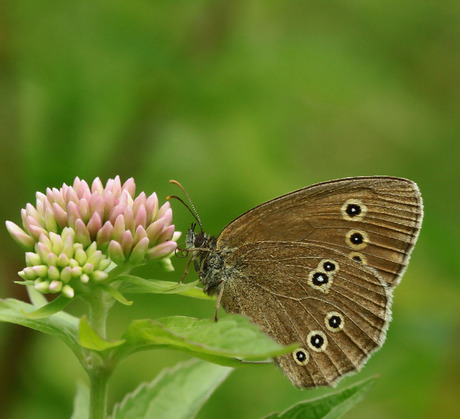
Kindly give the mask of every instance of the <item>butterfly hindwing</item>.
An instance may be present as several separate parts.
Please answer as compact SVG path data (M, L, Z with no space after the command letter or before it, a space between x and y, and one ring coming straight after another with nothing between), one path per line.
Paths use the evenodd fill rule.
M338 251L324 246L294 242L266 241L246 244L238 248L227 261L228 266L234 268L232 277L225 280L222 304L226 310L247 315L267 333L280 343L286 345L299 341L301 348L296 352L278 358L277 362L295 385L301 387L315 387L321 385L332 385L342 376L361 367L373 351L380 347L384 340L390 316L391 291L375 270L357 263Z

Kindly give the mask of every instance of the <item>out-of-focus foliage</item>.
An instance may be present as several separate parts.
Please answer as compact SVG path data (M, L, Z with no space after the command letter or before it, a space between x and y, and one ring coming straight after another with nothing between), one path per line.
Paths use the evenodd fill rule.
M192 196L208 233L216 234L237 215L262 201L315 182L348 176L380 174L408 177L418 182L425 202L424 226L407 272L395 294L393 319L384 348L373 356L361 373L340 383L340 388L378 372L382 376L367 398L348 415L354 418L452 417L460 414L457 400L460 371L459 259L460 105L460 8L457 1L308 2L300 1L111 1L5 1L0 6L0 163L1 219L20 222L19 209L34 200L34 191L71 182L76 175L86 179L134 176L139 191L157 192L160 198L181 192L167 182L171 177L182 182ZM10 418L69 418L77 378L85 375L68 349L57 340L13 326L0 325L1 406ZM328 388L303 392L295 389L275 366L240 368L220 387L197 418L225 417L252 418L280 411L298 401L328 393ZM115 340L132 319L182 314L211 319L215 303L177 295L135 296L133 306L113 308L111 337ZM188 358L183 354L164 350L137 354L123 364L112 379L111 403L116 402L141 381L150 381L162 368ZM21 287L12 283L24 265L23 255L4 229L0 229L1 296L24 298ZM176 259L176 271L168 274L154 266L145 267L145 276L177 282L182 275L186 262ZM175 225L184 232L193 219L181 205L173 203ZM197 279L191 272L187 281ZM78 304L71 308L78 315Z

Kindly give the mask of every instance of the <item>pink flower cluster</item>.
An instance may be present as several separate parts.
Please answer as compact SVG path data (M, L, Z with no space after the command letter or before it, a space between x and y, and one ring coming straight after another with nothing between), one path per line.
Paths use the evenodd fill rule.
M104 187L99 178L95 179L90 187L86 181L76 178L71 186L63 185L61 189L47 187L46 194L36 192L36 205L28 204L21 212L23 229L10 221L6 222L7 229L15 240L28 250L35 250L36 254L44 256L43 245L56 241L56 234L60 236L64 231L73 230L66 233L81 252L90 248L93 253L96 248L117 265L128 264L132 266L142 264L145 260L158 259L170 256L177 246L176 241L180 235L172 224L172 211L168 202L160 206L155 192L147 197L143 191L135 198L135 183L131 177L122 185L118 176L113 179L109 179ZM57 254L53 257L43 257L40 263L49 265L50 261L64 259L61 254ZM40 262L29 255L25 262L33 261L34 265ZM61 247L47 247L51 254ZM67 248L68 258L71 252Z

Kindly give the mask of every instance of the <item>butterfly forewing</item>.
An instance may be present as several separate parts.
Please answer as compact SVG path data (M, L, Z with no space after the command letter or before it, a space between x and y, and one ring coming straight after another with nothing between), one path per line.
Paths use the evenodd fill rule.
M382 279L392 286L397 285L404 270L420 229L423 213L421 197L416 184L409 180L391 177L364 177L343 179L313 185L274 199L258 206L239 217L227 226L220 235L217 244L218 248L229 248L238 247L246 243L264 241L287 241L312 243L338 250L351 259L377 269Z
M360 368L375 349L381 346L384 339L390 315L391 294L388 287L373 269L356 263L339 252L320 245L297 242L266 242L246 243L238 248L226 262L235 268L235 275L225 283L222 304L227 311L245 314L277 341L286 345L296 342L301 344L300 362L296 362L296 353L280 357L276 360L294 384L300 387L311 387L333 384L346 373ZM301 362L304 355L309 360Z

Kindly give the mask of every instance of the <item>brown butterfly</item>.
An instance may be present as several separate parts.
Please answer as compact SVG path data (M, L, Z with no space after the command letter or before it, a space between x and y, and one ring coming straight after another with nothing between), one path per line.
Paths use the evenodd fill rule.
M295 386L308 388L327 385L335 385L340 378L361 368L373 352L382 346L391 316L392 291L399 282L406 267L420 229L423 215L422 199L417 185L413 181L393 177L378 176L347 178L312 185L268 201L248 211L227 225L218 237L209 236L203 232L195 233L194 226L188 231L186 245L206 293L217 296L227 312L244 314L252 319L266 333L283 345L299 342L303 346L290 354L278 357L276 361Z

